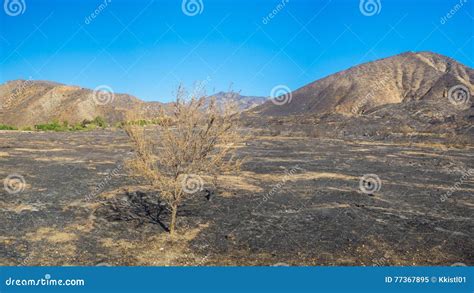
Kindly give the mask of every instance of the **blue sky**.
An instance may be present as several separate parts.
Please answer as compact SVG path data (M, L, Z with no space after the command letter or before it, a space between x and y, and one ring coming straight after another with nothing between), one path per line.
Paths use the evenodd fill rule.
M360 0L273 0L197 0L200 13L190 17L183 12L182 1L134 0L48 0L18 0L24 8L23 13L15 16L8 15L5 7L0 13L0 82L16 79L31 79L49 80L91 88L108 84L115 92L129 93L145 100L169 101L179 82L190 88L196 82L204 81L208 93L232 88L246 95L269 96L273 87L282 84L294 90L317 79L360 63L409 51L432 51L452 57L470 67L474 67L474 14L472 0L372 0L378 8L376 14L367 17L360 9Z

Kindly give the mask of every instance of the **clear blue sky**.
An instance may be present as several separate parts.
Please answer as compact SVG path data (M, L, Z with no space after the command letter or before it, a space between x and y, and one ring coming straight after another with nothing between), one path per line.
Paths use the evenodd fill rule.
M469 66L474 67L474 18L473 0L380 0L379 13L372 16L365 16L361 13L359 0L282 0L269 1L263 0L202 0L202 12L194 16L184 15L181 1L135 0L110 0L94 19L86 20L105 0L9 0L24 1L26 8L19 16L10 16L1 10L0 33L0 82L27 78L56 81L91 88L104 84L109 86L116 92L129 93L146 100L169 101L176 86L181 82L190 87L195 82L206 80L207 92L226 90L231 86L246 95L269 96L273 86L284 84L293 90L322 77L360 63L408 51L432 51L452 57ZM463 3L445 22L441 21L459 2ZM273 18L264 20L275 8L277 12ZM284 7L277 11L277 5L282 3Z

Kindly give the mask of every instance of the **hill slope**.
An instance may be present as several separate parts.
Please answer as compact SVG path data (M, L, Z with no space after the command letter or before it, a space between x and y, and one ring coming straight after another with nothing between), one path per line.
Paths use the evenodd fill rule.
M248 117L258 119L257 124L264 125L269 121L267 116L288 117L288 124L298 116L325 118L331 116L329 120L348 119L352 117L359 117L383 119L385 123L418 119L424 123L451 121L458 121L456 128L468 126L472 121L472 96L462 110L454 106L448 99L449 91L453 86L462 85L469 93L474 93L474 70L465 66L450 58L437 54L426 52L415 53L410 52L356 66L316 81L292 92L288 103L278 105L261 97L249 97L234 93L221 92L214 94L218 102L229 100L237 102L242 110L247 109ZM98 93L89 89L46 81L34 81L16 80L0 85L0 124L19 126L30 126L55 120L75 123L101 116L111 123L125 120L125 114L132 109L139 111L144 118L152 118L160 108L168 109L172 104L164 104L156 102L145 102L128 94L118 94Z
M152 118L162 108L166 110L171 108L172 103L146 102L127 94L112 94L106 91L98 91L47 81L16 80L0 85L0 124L6 124L21 127L50 122L54 120L75 123L93 119L98 116L104 117L110 123L118 122L126 120L126 113L130 111L141 112L134 117ZM213 95L218 103L222 103L226 100L235 102L243 110L262 104L266 98L260 97L241 96L237 93L230 93L220 92Z
M98 116L104 117L107 121L112 122L120 121L124 120L125 112L131 109L139 108L148 114L159 109L160 103L146 103L132 96L125 94L112 94L105 92L95 92L91 90L75 86L70 86L47 81L16 80L0 85L0 123L18 126L29 126L37 124L50 122L54 120L61 121L67 121L73 123L81 122L85 119L91 120Z
M219 92L207 97L214 97L217 103L219 104L223 103L227 101L236 103L239 106L240 110L244 110L251 109L257 106L262 104L269 99L267 97L249 96L245 96L241 95L237 92Z
M366 113L381 106L419 100L442 100L447 103L447 94L450 87L461 84L467 87L471 93L474 92L474 70L463 65L450 58L430 52L423 52L417 53L410 52L359 65L318 80L291 93L291 101L282 105L276 105L272 102L268 102L254 109L254 113L272 116L335 113L352 116Z

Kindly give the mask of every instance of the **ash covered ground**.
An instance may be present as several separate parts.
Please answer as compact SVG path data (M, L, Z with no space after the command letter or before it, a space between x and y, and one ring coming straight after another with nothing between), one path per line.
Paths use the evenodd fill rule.
M2 132L0 136L0 178L16 173L24 178L24 191L12 194L0 188L0 265L263 265L448 265L457 264L474 265L474 197L474 176L468 172L474 165L474 145L456 147L442 142L313 138L309 137L257 136L238 151L248 159L239 173L221 178L221 186L209 201L204 192L198 193L183 204L178 215L178 235L172 239L165 230L169 215L165 207L156 201L156 192L139 179L130 176L123 163L132 150L123 131L102 130L90 132L54 133ZM373 194L364 193L360 188L361 176L374 173L380 179Z

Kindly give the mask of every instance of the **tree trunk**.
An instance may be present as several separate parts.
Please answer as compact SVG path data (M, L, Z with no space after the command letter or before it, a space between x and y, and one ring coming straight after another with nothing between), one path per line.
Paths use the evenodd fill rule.
M177 212L178 206L176 205L172 205L172 210L171 219L170 228L169 228L171 236L172 234L173 236L175 232L176 222Z

